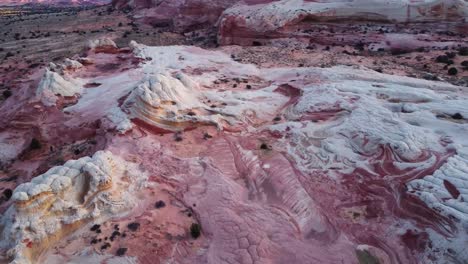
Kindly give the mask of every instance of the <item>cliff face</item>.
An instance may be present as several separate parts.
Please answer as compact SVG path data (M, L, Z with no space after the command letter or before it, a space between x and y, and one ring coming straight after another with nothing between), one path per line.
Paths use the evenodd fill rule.
M241 2L249 5L269 3L279 1L277 0L230 0L231 1L225 0L216 1L210 0L206 1L196 0L177 0L173 1L161 0L112 0L112 4L117 7L123 7L127 6L133 8L147 8L156 7L165 4L174 4L177 6L187 5L188 7L194 3L203 3L207 6L219 5L222 6L228 3L232 3Z
M297 38L312 37L311 31L323 25L335 24L339 29L343 29L349 25L358 25L368 23L376 24L421 23L426 23L430 22L437 23L441 21L464 22L467 16L467 2L458 0L433 0L423 1L389 0L383 1L371 0L331 1L283 0L281 1L264 1L265 3L256 5L242 4L237 5L224 11L218 23L219 27L218 37L220 44L249 44L254 39L275 39L287 37L293 37Z
M122 10L132 10L135 18L140 22L158 27L171 27L179 31L188 31L202 27L210 27L215 26L219 18L225 10L239 2L246 3L241 0L222 0L218 1L214 0L175 0L171 1L161 0L112 0L112 5L116 8ZM247 3L258 4L274 2L273 1L263 0L252 0Z
M402 0L354 0L350 1L334 0L311 1L305 0L224 0L217 1L211 0L176 0L172 1L156 0L113 0L113 5L120 9L132 9L134 17L141 22L158 27L171 27L177 31L184 32L209 27L218 27L218 43L222 45L236 44L241 45L250 45L257 40L267 40L285 38L317 38L312 32L323 25L337 25L337 30L350 31L349 27L367 23L382 24L415 23L428 23L451 22L463 25L468 13L467 3L462 0L418 0L414 1ZM449 29L455 31L459 30L460 25ZM466 32L466 27L461 29Z
M183 31L202 26L214 25L223 11L237 2L239 0L222 0L218 1L214 0L176 0L172 1L156 0L114 0L112 3L114 7L121 9L130 8L134 10L134 17L143 22L152 25L156 27L161 26L171 26L179 31Z
M153 2L152 0L112 0L112 5L118 8L123 8L127 7L134 8L149 8L152 6Z

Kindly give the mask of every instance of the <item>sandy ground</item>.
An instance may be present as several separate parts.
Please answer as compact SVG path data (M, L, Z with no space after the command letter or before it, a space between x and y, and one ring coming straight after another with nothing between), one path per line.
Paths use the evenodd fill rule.
M114 10L108 6L83 9L71 8L60 10L41 10L20 16L0 16L0 91L9 90L14 93L15 84L18 80L17 76L29 73L37 67L44 66L53 61L58 61L82 52L90 39L95 39L105 36L113 38L120 47L128 46L130 40L153 46L176 45L194 45L206 48L216 48L216 30L212 28L199 29L184 33L176 33L166 27L155 27L135 22L132 16L121 11ZM346 34L340 36L336 25L316 25L323 39L316 39L323 44L313 43L305 46L300 42L289 39L274 42L262 47L244 47L234 46L226 48L241 62L251 63L265 67L274 63L279 63L285 66L309 66L330 67L336 65L361 65L380 72L436 80L443 80L462 86L468 86L468 67L462 65L463 61L468 61L468 57L459 55L458 49L467 41L463 35L447 35L438 28L425 28L424 34L433 36L426 42L422 41L425 48L402 54L393 54L389 51L371 51L368 45L361 47L340 41ZM382 31L382 27L369 28L354 27L356 35L362 38ZM398 29L403 33L423 39L418 30L406 30L390 27L383 32L396 33ZM436 57L449 53L449 63L436 63ZM457 68L457 75L449 74L449 68ZM269 62L269 58L276 58Z

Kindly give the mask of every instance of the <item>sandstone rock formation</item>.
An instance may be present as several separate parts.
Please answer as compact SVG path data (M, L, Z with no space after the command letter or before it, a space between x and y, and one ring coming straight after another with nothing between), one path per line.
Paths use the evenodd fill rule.
M234 263L238 264L263 263L410 263L467 263L468 189L468 91L467 2L462 0L166 0L115 0L116 13L109 7L88 10L67 20L95 13L80 29L49 30L55 45L40 46L43 51L61 45L59 34L67 34L66 44L92 34L89 44L79 48L80 54L60 62L55 55L47 68L18 60L26 48L4 60L0 92L0 263L149 263ZM31 32L31 38L5 42L5 56L15 44L38 42ZM20 27L22 18L5 22L14 25L3 31L9 39ZM127 48L126 41L135 38L154 47L131 41ZM163 43L184 44L176 46L159 46ZM16 77L15 67L21 70L21 78ZM186 46L190 42L203 47Z
M90 40L88 44L88 48L94 51L98 52L106 50L110 50L118 48L117 47L117 46L113 40L109 38L99 38L101 39Z
M133 1L121 0L113 0L112 3L116 8L124 9L125 8L131 8L135 10L134 16L138 19L144 22L152 25L156 27L167 26L171 26L178 30L183 31L191 28L195 28L205 26L210 26L214 25L223 11L238 1L239 0L221 0L217 1L195 0L158 1L138 0Z
M369 32L374 31L369 23L377 24L388 23L423 23L441 21L445 22L450 21L464 23L468 15L468 6L465 1L455 0L443 1L439 0L421 1L392 0L386 1L363 0L343 1L314 1L292 0L282 0L280 1L265 1L257 5L240 4L226 10L220 18L218 39L220 44L227 45L232 44L251 45L252 41L277 39L294 37L299 39L314 38L321 38L320 34L313 34L313 31L326 29L331 26L338 32L349 26L351 21L356 26L367 23ZM346 37L345 32L341 33Z
M468 220L465 203L466 166L467 94L465 88L446 83L385 74L357 66L313 67L275 67L276 57L266 57L274 66L266 67L236 61L230 52L234 47L210 50L187 46L149 47L132 41L133 54L115 49L113 53L89 52L86 60L93 61L74 70L64 70L69 81L90 84L73 104L62 109L50 107L43 109L44 134L52 142L63 135L50 135L55 129L95 127L95 135L102 135L100 148L108 151L66 162L18 186L12 194L12 203L1 219L2 231L0 248L19 263L28 263L37 258L42 262L115 262L117 250L124 247L127 257L119 260L143 263L264 263L277 262L300 263L359 263L366 259L383 263L404 263L466 261L468 256L463 252L467 239L464 229ZM91 222L102 223L102 234L92 234L87 230ZM192 224L202 226L196 240L189 234ZM73 236L73 244L63 239L68 235ZM48 123L59 123L50 129Z
M417 179L409 183L409 192L416 194L431 207L448 215L452 215L458 219L466 219L468 214L468 208L465 200L467 195L465 186L466 186L468 178L467 161L467 154L465 149L460 149L456 155L448 159L446 163L436 170L433 175L428 175L421 179Z
M195 32L199 29L218 27L217 42L222 45L261 45L269 42L294 40L306 45L313 43L318 43L328 45L334 43L357 45L395 43L393 34L400 33L400 40L409 37L404 35L410 32L424 33L428 25L441 31L449 31L455 34L466 34L467 29L465 24L468 13L468 7L466 2L462 0L434 0L424 1L390 0L382 1L378 0L328 1L286 0L275 1L253 0L243 0L204 1L194 0L172 1L138 1L114 0L112 5L122 10L131 8L133 17L144 23L152 25L157 28L168 28L181 32ZM395 50L407 49L409 47L394 47ZM355 32L361 32L368 37L361 37ZM427 39L428 35L421 35L420 39ZM403 25L412 24L409 28ZM411 49L416 49L422 46L417 46Z
M216 76L206 76L202 79L190 77L182 71L186 66L191 65L198 61L204 61L206 67L220 67L217 75L222 74L227 78L235 72L247 72L251 67L245 67L231 61L225 54L209 55L203 55L204 51L196 48L192 48L193 54L188 53L186 47L151 48L133 42L132 46L138 57L145 58L155 58L144 66L145 76L141 82L135 87L123 104L124 111L129 113L129 117L164 130L173 131L178 131L204 124L213 125L221 129L226 125L233 125L240 121L245 121L243 113L254 111L259 118L273 115L276 107L280 106L282 101L287 101L280 95L272 92L271 87L255 91L231 92L217 92L202 87ZM263 98L263 100L253 104L247 101L256 98ZM174 63L173 56L178 56L178 63ZM234 70L229 67L238 67L238 70Z
M105 221L114 216L129 211L134 204L134 198L131 193L137 190L145 180L145 174L137 170L135 165L127 162L107 151L98 151L91 157L86 157L76 160L69 160L64 165L52 168L45 173L36 177L30 182L19 185L15 190L12 197L13 205L5 212L0 221L1 229L1 247L8 249L7 256L13 263L23 264L34 263L41 254L64 237L94 221Z
M195 83L182 74L175 78L167 75L158 74L156 75L148 76L148 80L144 80L130 95L128 99L125 103L126 107L130 108L131 116L153 125L168 129L172 127L176 128L183 129L186 123L204 121L208 123L212 122L216 125L216 120L204 120L199 117L195 117L198 111L205 111L206 106L200 102L199 98L198 90Z
M68 97L70 97L81 93L82 89L81 84L79 80L71 80L65 75L67 74L62 75L56 72L51 71L51 70L47 68L37 88L36 92L36 96L40 97L42 101L45 105L54 105L57 100L57 95ZM54 68L57 68L56 64L51 66Z

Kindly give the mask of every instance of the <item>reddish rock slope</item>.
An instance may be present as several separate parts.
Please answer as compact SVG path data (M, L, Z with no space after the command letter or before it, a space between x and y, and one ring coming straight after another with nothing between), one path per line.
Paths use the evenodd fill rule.
M156 27L167 26L171 26L178 30L184 31L193 28L210 26L214 25L223 11L238 1L239 0L175 0L171 1L157 0L158 1L142 0L129 1L125 0L115 0L111 3L117 8L122 9L127 9L129 8L134 10L134 17L141 21L152 25Z
M269 68L235 62L228 50L208 50L187 46L150 47L131 42L131 49L119 49L109 40L90 42L92 49L83 57L76 57L29 76L32 82L22 85L16 95L7 99L0 108L5 115L0 132L1 162L7 169L0 185L3 191L0 224L0 263L214 263L431 263L463 262L468 260L465 249L468 214L466 202L468 175L467 108L468 94L465 88L443 83L378 73L365 68L341 66L329 68L303 67L279 67L274 55L263 57L272 63Z
M372 0L337 1L280 0L254 5L241 3L225 11L219 20L219 43L225 45L234 44L251 45L253 41L265 41L283 38L313 39L317 42L328 33L334 37L334 42L338 44L343 36L347 41L358 31L368 33L382 33L381 30L388 31L388 26L390 31L418 30L422 31L429 26L435 28L440 27L440 30L449 30L455 33L467 33L466 21L468 14L468 6L465 1L457 0L443 0L417 1L395 0L380 1ZM400 29L396 24L402 24ZM354 42L358 42L356 35ZM407 26L408 23L416 25ZM442 21L444 26L439 26ZM367 42L373 40L361 40Z

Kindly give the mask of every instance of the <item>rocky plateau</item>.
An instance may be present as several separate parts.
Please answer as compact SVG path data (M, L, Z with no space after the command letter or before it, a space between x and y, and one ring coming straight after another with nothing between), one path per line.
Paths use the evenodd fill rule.
M0 18L0 180L0 263L107 263L111 264L156 263L264 264L273 263L387 264L468 263L468 40L468 3L463 0L274 0L173 0L114 0L111 5L80 8L25 10L10 8Z

